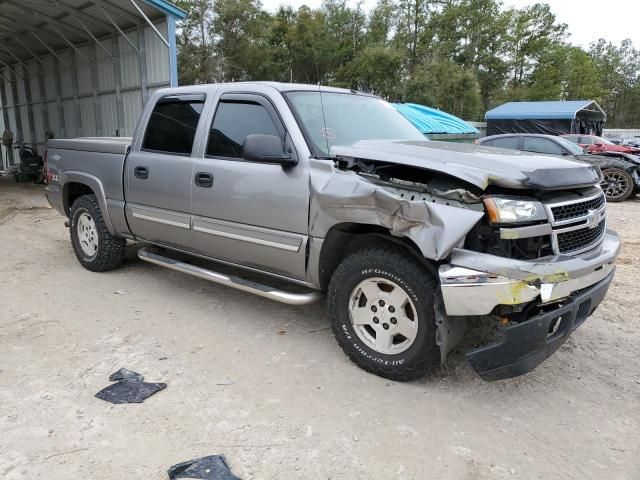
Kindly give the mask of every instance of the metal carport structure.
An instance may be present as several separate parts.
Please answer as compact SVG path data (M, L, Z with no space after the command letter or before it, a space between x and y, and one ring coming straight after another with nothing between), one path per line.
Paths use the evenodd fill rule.
M607 116L598 103L592 100L578 100L574 101L536 101L508 102L485 113L485 118L487 122L487 135L511 133L533 133L557 135L577 133L601 135Z
M127 136L132 134L138 117L149 95L156 89L177 84L176 21L185 17L185 12L166 0L0 0L0 132L4 132L0 167L9 168L16 163L14 149L22 143L41 153L48 137L65 138L80 136Z

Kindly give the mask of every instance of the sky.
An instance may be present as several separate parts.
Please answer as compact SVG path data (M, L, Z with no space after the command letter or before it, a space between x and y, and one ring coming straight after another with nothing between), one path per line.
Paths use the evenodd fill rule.
M636 0L608 0L604 2L600 0L550 0L546 2L539 0L540 3L548 3L560 22L568 24L571 43L587 48L591 42L601 37L618 45L624 38L631 38L636 48L640 48L640 2ZM279 5L283 4L292 6L296 8L304 3L313 8L318 7L323 0L262 0L264 7L270 11L275 11ZM537 2L533 0L503 0L505 6L523 7ZM378 1L374 0L364 0L364 6L368 9L372 8ZM352 4L356 4L356 0L351 0Z

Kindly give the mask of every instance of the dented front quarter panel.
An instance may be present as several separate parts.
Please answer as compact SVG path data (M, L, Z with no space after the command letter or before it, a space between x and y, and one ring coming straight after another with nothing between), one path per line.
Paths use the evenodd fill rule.
M333 162L326 160L312 160L311 179L310 232L312 237L324 238L331 229L338 224L351 223L380 226L386 228L395 236L406 237L413 241L426 259L439 260L446 258L455 247L460 246L467 234L485 214L480 211L441 204L403 198L379 185L375 184L352 171L343 171L335 168Z

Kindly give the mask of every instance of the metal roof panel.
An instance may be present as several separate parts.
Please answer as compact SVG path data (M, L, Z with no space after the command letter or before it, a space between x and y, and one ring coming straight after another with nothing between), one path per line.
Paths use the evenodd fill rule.
M590 109L602 114L606 119L606 114L594 100L578 100L574 101L568 101L508 102L485 113L485 120L506 120L510 119L514 120L525 119L539 120L564 119L572 119L576 118L577 113L583 110Z

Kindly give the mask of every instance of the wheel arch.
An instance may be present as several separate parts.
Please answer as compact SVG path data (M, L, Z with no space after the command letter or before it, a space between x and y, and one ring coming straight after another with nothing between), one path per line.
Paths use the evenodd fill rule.
M434 262L422 256L419 248L411 239L392 235L388 229L376 225L356 223L341 223L333 226L327 233L322 244L319 256L318 281L322 290L326 291L330 280L335 270L345 257L360 249L377 245L393 245L410 253L421 263L425 265L437 278L437 268Z
M106 197L102 183L97 177L83 172L65 172L61 177L63 206L65 214L70 218L70 211L74 201L81 196L91 194L95 195L99 204L105 224L111 234L115 234L112 222L108 211Z

